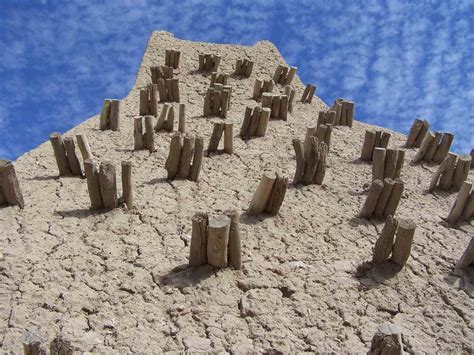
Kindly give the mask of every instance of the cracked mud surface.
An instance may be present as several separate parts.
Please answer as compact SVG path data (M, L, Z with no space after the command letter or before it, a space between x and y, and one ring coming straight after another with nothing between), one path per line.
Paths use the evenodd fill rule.
M243 142L238 136L246 105L257 105L250 98L255 77L271 77L278 63L285 63L272 43L262 41L251 47L190 42L176 39L168 33L155 32L151 37L133 88L121 107L121 132L99 131L99 116L94 116L65 135L86 133L96 160L109 160L115 163L120 192L120 161L132 160L136 205L135 210L117 209L104 213L90 212L86 180L75 178L59 178L51 144L47 142L17 159L16 168L26 205L24 211L14 207L0 208L0 247L4 256L0 263L0 345L5 352L22 352L21 338L27 329L40 334L47 344L60 332L82 351L139 352L184 350L211 351L367 351L379 323L389 320L402 326L404 349L411 352L470 352L473 341L473 289L466 274L453 275L453 268L474 232L473 222L448 229L444 222L457 194L436 190L433 195L425 192L436 166L407 164L416 152L408 149L402 175L406 190L397 212L398 218L412 217L418 224L410 259L402 271L396 274L390 265L359 275L356 267L372 258L372 249L384 222L357 218L371 179L371 165L358 160L365 131L369 126L356 121L353 128L339 127L334 129L324 186L289 187L279 215L273 218L249 217L244 214L264 169L273 169L292 179L296 165L291 140L296 137L304 138L306 127L326 105L316 97L310 105L297 102L305 88L297 76L292 85L297 90L294 109L287 122L271 120L265 137ZM203 97L209 84L210 74L196 73L198 52L218 52L222 57L219 71L231 74L237 58L247 57L257 62L249 79L229 78L233 91L229 119L234 121L234 155L213 155L205 158L198 184L185 180L166 181L165 161L169 151L170 133L155 133L156 152L133 151L133 117L138 114L138 89L151 81L149 67L164 63L165 49L172 47L183 52L179 71L181 102L186 103L188 132L204 135L206 145L212 131L211 118L202 118ZM197 212L218 212L234 207L241 212L242 270L208 268L186 269L189 250L185 236L191 233L191 216ZM403 135L393 132L389 147L401 147L405 140Z

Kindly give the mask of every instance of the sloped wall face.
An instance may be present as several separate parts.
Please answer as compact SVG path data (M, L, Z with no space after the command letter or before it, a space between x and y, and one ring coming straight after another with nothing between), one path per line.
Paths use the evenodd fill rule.
M358 160L366 126L356 121L353 128L338 127L334 129L324 185L289 187L279 214L273 218L249 217L245 213L264 169L274 170L291 179L296 165L292 144L292 138L304 138L307 124L317 119L318 112L327 106L316 97L309 105L298 102L305 88L296 76L292 84L296 91L295 106L287 121L271 120L265 137L244 141L236 136L244 118L245 107L258 104L251 99L255 77L271 78L278 64L285 63L272 43L260 42L251 47L190 42L176 39L170 34L159 32L151 36L134 88L122 102L120 131L99 131L99 116L92 117L65 135L87 134L96 161L109 160L119 168L121 161L132 161L136 201L134 210L118 208L108 212L92 212L85 179L59 177L51 145L47 142L17 160L16 168L26 205L23 210L13 207L0 208L1 284L0 321L1 347L6 351L21 352L21 337L28 330L39 333L46 345L59 334L83 351L155 352L172 350L221 351L367 351L378 324L388 320L401 325L405 349L412 351L468 351L474 339L468 324L473 310L468 281L452 275L453 266L462 253L474 228L466 223L458 229L449 229L442 224L456 198L454 193L424 194L436 166L405 166L401 176L405 183L405 192L397 213L400 218L413 218L418 224L410 259L399 274L388 268L361 275L356 266L372 258L372 249L384 223L357 218L372 177L370 164ZM210 81L210 73L197 72L199 53L217 53L222 56L219 71L232 74L237 59L248 58L255 62L251 78L228 78L234 92L227 120L234 121L234 155L218 154L204 158L199 183L186 180L167 181L165 167L171 136L168 132L155 133L156 152L133 151L133 119L139 112L139 89L151 83L150 66L163 65L168 47L182 51L179 71L174 71L180 82L181 101L186 104L187 127L189 134L202 134L206 147L212 131L212 118L202 118L204 96ZM198 212L218 212L233 208L241 212L242 270L215 270L209 266L187 269L192 215ZM401 147L406 138L393 131L390 146ZM407 149L405 161L410 161L416 151Z

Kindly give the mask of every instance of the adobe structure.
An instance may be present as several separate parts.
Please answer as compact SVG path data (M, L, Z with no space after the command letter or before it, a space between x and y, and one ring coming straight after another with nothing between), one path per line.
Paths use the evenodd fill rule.
M332 108L316 97L295 100L285 119L269 118L264 135L241 138L239 134L247 108L262 107L261 100L253 98L255 80L270 81L281 71L270 94L282 98L270 107L277 111L291 92L302 98L307 86L296 73L289 84L279 82L290 67L273 44L262 40L251 47L193 42L177 39L168 32L152 33L131 92L115 106L116 129L101 130L99 113L63 135L67 144L47 142L25 154L1 170L0 219L0 347L7 353L38 353L40 349L67 354L77 351L111 353L182 351L213 352L388 352L471 352L474 338L473 268L472 180L473 170L456 174L465 181L461 196L455 189L428 189L440 163L412 162L420 148L433 153L425 131L416 148L406 146L406 135L361 123L354 112L354 103L337 97ZM406 155L398 177L373 180L369 146L366 159L359 159L367 130L391 132L388 149L400 149ZM314 131L303 146L308 127L315 127L319 112L330 110L332 118L323 124L332 126L331 145L323 155L315 147L323 141ZM226 109L226 114L202 114L212 72L227 74L227 90L215 83L209 105ZM167 129L153 130L165 104L185 108L176 123L166 120ZM71 166L75 142L70 141L79 134L80 164L86 174L58 174L58 166ZM216 122L233 123L234 130L222 132L224 139L214 139L212 152L203 151L209 144ZM140 114L140 91L147 104L158 109L146 112L145 133L134 127ZM173 77L161 87L152 82L151 67ZM236 74L236 64L247 60L253 64L250 76ZM179 104L159 99L160 89L179 94ZM232 145L232 154L221 154L224 141ZM170 168L178 169L177 179L167 179ZM246 213L258 204L264 213ZM167 53L179 53L178 60L166 59ZM393 197L398 178L403 190ZM260 115L247 120L256 127ZM317 173L323 156L324 174ZM298 170L295 149L300 155ZM234 210L233 220L225 214ZM98 108L105 98L97 98Z

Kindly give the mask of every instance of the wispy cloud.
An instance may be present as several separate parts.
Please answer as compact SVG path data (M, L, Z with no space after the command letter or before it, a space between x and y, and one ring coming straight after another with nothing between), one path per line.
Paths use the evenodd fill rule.
M426 117L431 123L434 130L455 132L454 150L467 153L474 145L474 72L473 67L474 39L471 15L474 9L473 1L453 1L444 3L370 0L363 3L340 1L325 2L235 1L230 2L210 1L146 1L126 0L93 2L85 1L61 2L42 0L33 5L20 2L3 2L0 17L0 46L5 49L0 54L0 79L3 85L0 97L0 155L14 158L45 140L51 131L64 131L98 111L103 97L124 97L131 87L147 40L152 31L162 29L175 33L177 37L210 42L252 44L261 39L269 39L277 45L289 63L298 66L302 81L316 83L318 95L329 104L336 97L353 98L356 102L357 119L406 132L415 117Z

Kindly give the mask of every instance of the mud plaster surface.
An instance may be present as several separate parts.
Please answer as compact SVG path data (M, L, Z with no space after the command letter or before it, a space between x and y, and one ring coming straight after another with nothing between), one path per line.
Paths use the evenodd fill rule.
M134 87L121 104L121 132L99 131L99 116L92 117L65 135L87 134L96 161L110 160L116 164L120 191L120 161L132 160L137 210L116 209L105 213L90 213L86 181L78 178L59 178L51 144L47 142L18 159L16 167L26 204L24 211L14 207L0 208L0 246L4 257L0 262L0 344L5 352L21 352L21 336L28 330L40 333L47 344L60 332L83 351L143 352L180 350L245 351L367 351L378 324L388 320L401 325L405 350L416 352L470 352L474 338L472 325L473 313L472 286L467 275L453 276L453 267L474 232L473 224L463 224L456 229L448 228L443 222L457 194L436 190L433 195L424 193L437 166L405 164L401 174L406 186L397 214L400 218L411 217L418 223L411 256L405 268L396 275L390 265L356 278L356 266L371 259L373 246L383 225L381 221L367 221L356 217L365 199L371 176L371 165L358 160L367 125L355 121L354 128L338 127L334 129L327 173L323 186L290 187L278 216L271 218L245 216L245 212L264 169L277 170L292 179L296 165L291 140L296 137L304 138L305 128L326 105L316 97L310 105L297 102L305 88L297 76L292 85L296 90L295 107L287 122L271 120L266 137L243 142L238 136L246 105L257 105L250 99L255 77L271 78L277 65L284 62L276 47L264 40L251 47L190 42L176 39L168 33L156 32L150 38ZM210 74L197 73L198 53L212 52L221 54L220 72L232 73L237 58L246 58L256 61L249 79L229 78L233 91L229 120L234 120L234 155L214 155L204 158L200 181L166 181L165 161L169 151L170 133L155 134L156 152L133 151L133 117L138 114L139 88L151 82L149 66L164 64L165 49L172 47L182 51L179 75L182 102L186 103L188 131L204 135L206 147L212 130L211 118L202 118L203 97L210 81ZM235 207L242 215L240 224L243 248L243 270L186 269L189 247L183 240L191 231L191 216L197 212L218 212ZM403 135L393 132L389 147L400 147L406 139ZM406 162L414 156L415 150L407 150Z

